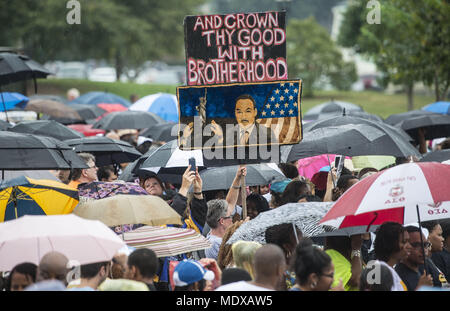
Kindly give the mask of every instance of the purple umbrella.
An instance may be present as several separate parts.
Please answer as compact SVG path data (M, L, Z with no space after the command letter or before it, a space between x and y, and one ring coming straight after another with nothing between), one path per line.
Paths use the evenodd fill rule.
M98 181L94 182L81 184L78 187L79 192L79 196L91 199L101 199L120 194L143 195L149 195L146 191L136 183L119 181L115 182L105 182Z

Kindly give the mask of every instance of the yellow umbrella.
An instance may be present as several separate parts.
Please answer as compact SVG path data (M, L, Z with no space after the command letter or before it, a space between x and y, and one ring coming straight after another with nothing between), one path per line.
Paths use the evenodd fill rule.
M41 179L33 179L25 176L21 176L13 179L1 182L0 187L0 222L14 219L26 215L50 215L67 214L71 213L79 201L78 191L73 189L62 183L57 181Z
M160 197L151 195L130 195L121 194L98 200L88 200L75 207L73 213L83 218L101 221L109 227L127 224L146 224L156 226L170 224L182 224L180 215L173 209Z

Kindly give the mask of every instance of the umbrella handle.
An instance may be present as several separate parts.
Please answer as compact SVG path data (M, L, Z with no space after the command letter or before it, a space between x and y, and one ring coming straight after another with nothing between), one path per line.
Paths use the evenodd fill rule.
M241 179L241 194L242 210L242 214L244 220L247 216L246 195L246 187L245 176L242 176Z
M424 260L424 267L425 273L427 270L426 258L424 246L423 239L422 229L420 216L418 204L416 204L416 209L418 220L419 227L420 233L420 239L422 247L422 253Z

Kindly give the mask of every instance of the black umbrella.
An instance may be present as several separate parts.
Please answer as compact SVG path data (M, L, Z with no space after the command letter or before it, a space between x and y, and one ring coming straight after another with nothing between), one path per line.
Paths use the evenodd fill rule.
M331 100L333 101L320 104L313 107L306 112L303 116L303 120L317 120L321 114L327 115L331 115L342 114L345 108L345 112L356 111L363 111L363 109L359 106L351 103Z
M76 152L87 152L93 154L96 158L96 164L98 167L112 164L116 164L132 162L139 158L142 154L138 151L130 144L124 141L98 136L93 136L76 139L73 139L65 141L69 146L74 147Z
M138 171L144 162L152 153L158 149L158 147L156 146L151 146L148 151L139 158L133 162L127 165L125 169L123 170L118 179L128 182L134 181L139 175L138 176Z
M108 130L117 129L140 129L147 128L154 125L167 122L155 114L150 112L136 111L118 111L116 112L112 112L108 114L97 122L93 124L93 128L100 129Z
M73 139L78 138L84 137L83 134L63 125L60 123L53 120L38 120L36 121L23 121L12 127L6 130L13 132L20 133L27 133L32 134L52 137L61 140Z
M177 139L177 134L179 125L177 123L169 122L170 123L165 123L157 124L148 128L149 129L143 130L140 134L140 136L143 136L151 138L155 141L161 141L168 142Z
M331 126L349 125L358 124L365 124L381 130L390 136L408 141L413 141L413 139L403 130L385 123L383 122L379 122L355 116L346 115L336 116L311 122L305 124L303 128L304 132L320 128L325 128Z
M30 79L34 79L35 92L37 92L36 78L45 78L51 73L44 67L36 62L32 60L27 56L6 52L0 54L0 86L24 80ZM7 122L8 118L6 112L6 108L5 111Z
M343 115L359 117L365 119L371 120L372 121L383 122L383 119L377 115L371 114L364 111L354 110L348 110L348 111L344 108L342 111L338 111L329 113L323 113L318 116L317 120L325 119L337 116L341 116Z
M411 136L417 143L419 140L419 136L418 132L420 128L425 129L425 139L430 140L436 138L438 138L450 136L450 115L442 115L444 114L426 112L420 109L421 114L417 113L411 113L409 117L402 120L395 124L395 126L401 128ZM406 113L402 115L409 114Z
M60 169L83 168L87 168L86 164L77 156L73 149L63 142L50 137L28 134L17 133L6 131L0 131L0 170L37 170Z
M0 131L3 131L9 128L9 127L13 127L11 126L13 125L8 122L1 120L0 121Z
M349 156L374 155L389 155L399 157L406 157L412 155L421 158L420 153L408 142L404 140L390 136L385 132L373 126L366 124L350 124L316 129L305 132L303 139L300 143L293 145L281 146L281 158L282 162L289 162L304 158L322 154L339 154Z
M76 111L81 117L84 120L96 119L106 113L106 110L105 110L101 108L96 105L78 104L71 104L70 107Z
M425 154L423 158L419 161L422 162L441 162L445 161L450 160L450 149L446 149L442 150L438 150Z
M237 164L232 166L217 167L204 169L199 173L203 183L203 191L226 189L230 188L235 177L239 166ZM285 175L281 171L276 164L268 163L263 163L261 164L252 164L246 165L247 173L245 180L246 186L253 186L269 184L286 179Z

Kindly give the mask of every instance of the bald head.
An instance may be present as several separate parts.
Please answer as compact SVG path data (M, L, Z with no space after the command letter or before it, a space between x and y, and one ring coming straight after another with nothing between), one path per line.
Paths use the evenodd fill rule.
M285 256L281 248L274 244L266 244L258 249L255 253L254 258L254 266L256 278L273 278L279 276L280 271L284 271L286 264Z
M38 267L36 280L38 281L49 280L54 279L66 282L66 276L68 272L67 264L69 260L64 254L57 252L50 252L42 257Z

